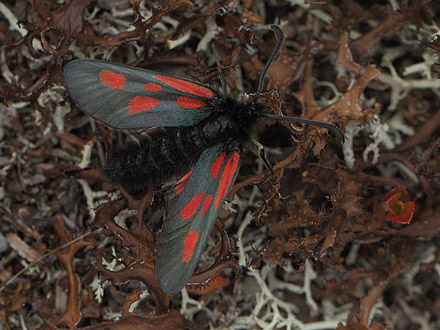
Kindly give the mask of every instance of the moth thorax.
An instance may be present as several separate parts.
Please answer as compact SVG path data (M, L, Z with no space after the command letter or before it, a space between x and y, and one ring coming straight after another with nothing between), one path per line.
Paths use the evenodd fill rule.
M220 116L214 120L207 121L203 127L203 133L205 137L209 140L222 140L227 139L229 135L234 134L237 128L236 124L234 124L228 116Z
M264 104L255 102L251 102L253 103L247 103L246 106L236 115L240 118L239 119L243 126L249 126L253 125L258 118L260 118L265 111L266 107Z

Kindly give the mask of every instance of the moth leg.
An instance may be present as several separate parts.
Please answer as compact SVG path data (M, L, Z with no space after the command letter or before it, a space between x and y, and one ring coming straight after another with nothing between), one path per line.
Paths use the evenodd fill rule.
M223 93L226 94L227 90L225 81L221 67L220 58L219 54L216 48L214 43L213 42L212 47L213 53L215 57L216 61L219 78L221 85Z
M257 141L254 139L252 139L252 142L259 152L260 157L263 161L265 165L270 171L273 175L274 174L273 167L271 163L268 160L266 156L265 150L262 144Z

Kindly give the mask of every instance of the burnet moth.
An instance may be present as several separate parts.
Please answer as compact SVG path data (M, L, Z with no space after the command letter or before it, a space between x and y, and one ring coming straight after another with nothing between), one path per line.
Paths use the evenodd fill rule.
M342 140L343 135L337 127L327 123L270 114L266 106L256 100L262 91L265 73L283 43L283 35L279 26L272 26L278 41L259 79L258 89L251 101L239 101L194 81L123 65L94 60L76 60L67 64L64 71L65 83L72 98L84 112L100 122L117 129L131 129L159 127L144 135L137 144L130 144L111 156L104 171L110 180L120 185L129 192L135 194L159 187L169 180L176 180L173 196L169 198L163 230L158 240L157 259L157 272L161 288L170 295L175 295L185 286L195 269L199 258L221 207L238 173L243 143L251 139L252 129L258 120L263 117L300 123L307 123L330 129Z

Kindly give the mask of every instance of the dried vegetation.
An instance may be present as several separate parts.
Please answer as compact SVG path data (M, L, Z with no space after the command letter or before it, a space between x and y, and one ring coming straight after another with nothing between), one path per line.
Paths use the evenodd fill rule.
M440 212L440 59L440 3L436 1L377 1L370 5L360 1L242 1L165 1L15 0L0 2L0 220L0 280L4 285L16 273L20 274L0 291L0 321L5 329L58 329L62 328L103 329L215 328L220 329L272 328L283 329L429 329L440 328L439 244ZM192 286L180 296L169 297L160 290L155 271L155 237L163 213L164 197L153 191L140 201L121 194L98 171L114 143L120 144L134 136L132 132L116 132L96 124L74 106L65 92L62 74L65 63L76 58L95 58L188 76L215 87L219 82L212 44L219 53L221 68L231 92L254 91L258 76L275 43L269 24L279 24L287 37L284 47L268 73L268 92L262 96L275 113L333 122L343 128L347 140L342 147L322 129L296 127L268 121L259 127L259 138L268 148L270 161L275 164L274 174L265 169L256 155L247 152L238 179L215 231L201 260L201 272L192 278ZM408 225L390 223L387 219L403 219Z

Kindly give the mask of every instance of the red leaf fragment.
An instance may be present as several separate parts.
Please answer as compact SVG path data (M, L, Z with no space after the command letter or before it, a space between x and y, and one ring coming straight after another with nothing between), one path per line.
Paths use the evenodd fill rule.
M187 285L186 290L190 293L196 295L204 295L215 292L221 289L222 288L227 287L230 283L231 282L228 276L222 272L212 278L206 285L200 286L191 286Z
M397 186L391 190L382 198L382 202L374 204L374 213L376 217L388 220L395 223L405 224L409 224L413 217L415 206L415 202L409 200L410 196L406 190L400 186Z

